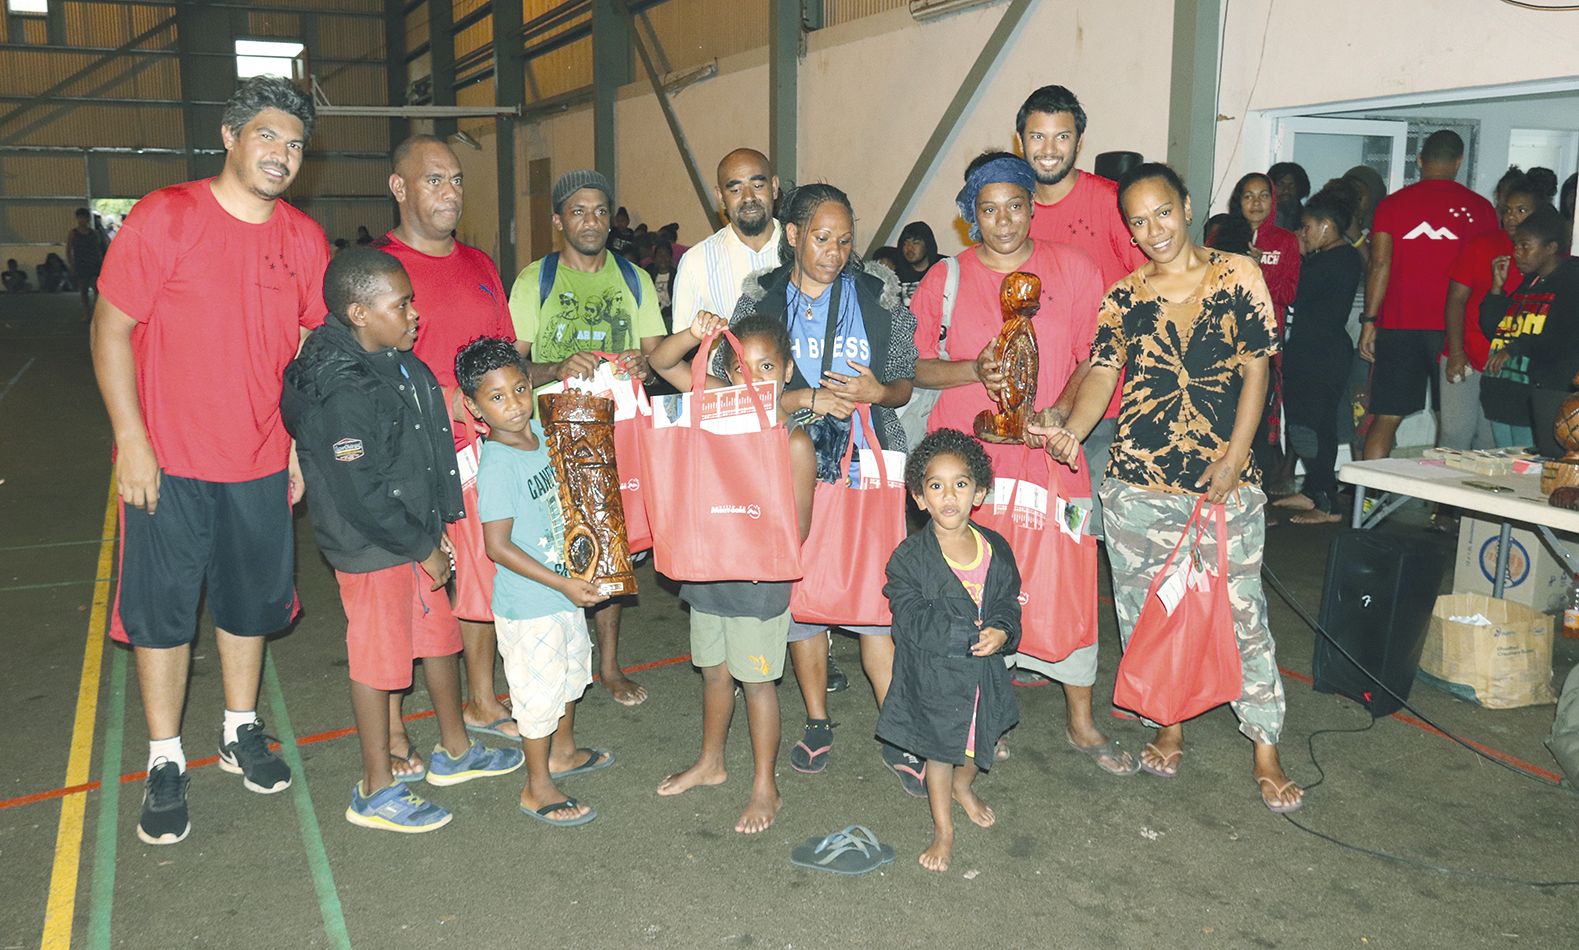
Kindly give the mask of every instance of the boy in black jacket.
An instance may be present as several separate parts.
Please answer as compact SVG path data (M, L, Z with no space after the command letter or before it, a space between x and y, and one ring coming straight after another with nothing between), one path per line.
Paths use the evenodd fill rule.
M1018 709L1003 656L1015 651L1021 635L1020 577L1011 547L1001 535L971 523L970 514L993 484L992 465L979 441L954 429L939 429L925 437L906 461L906 484L918 506L930 515L930 525L901 542L888 561L885 593L892 609L895 651L892 682L877 723L877 737L926 761L924 772L934 831L932 843L918 858L924 868L938 872L948 869L953 841L952 803L959 802L973 823L985 828L995 824L995 814L971 789L978 771L991 768L996 741L1018 722Z
M286 369L282 405L283 422L295 440L305 479L313 492L311 515L319 548L335 570L348 623L347 642L353 704L363 763L362 780L353 790L346 820L364 827L407 833L433 831L451 821L450 813L394 782L389 751L389 693L411 687L413 660L422 658L443 741L433 750L426 777L431 785L450 785L516 770L524 762L520 749L490 749L469 741L462 719L457 655L461 648L460 630L443 589L452 572L452 551L443 526L464 516L445 402L431 371L410 352L419 326L410 283L399 261L382 251L359 247L345 250L330 263L323 285L330 318L309 336L297 358Z

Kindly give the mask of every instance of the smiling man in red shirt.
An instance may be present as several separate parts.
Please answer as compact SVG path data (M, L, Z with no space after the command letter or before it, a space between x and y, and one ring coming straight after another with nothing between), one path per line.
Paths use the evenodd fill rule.
M219 763L252 791L271 794L290 786L291 771L268 747L255 711L266 636L287 627L296 609L291 505L303 495L303 481L280 412L284 370L306 334L325 319L322 284L328 244L319 225L281 199L298 172L315 117L312 101L284 79L263 76L244 82L223 108L220 131L227 157L219 177L165 187L141 199L127 218L106 255L92 327L92 358L115 438L122 552L112 637L132 644L150 741L147 785L137 834L148 845L183 841L189 831L181 724L200 597L215 621L225 700Z

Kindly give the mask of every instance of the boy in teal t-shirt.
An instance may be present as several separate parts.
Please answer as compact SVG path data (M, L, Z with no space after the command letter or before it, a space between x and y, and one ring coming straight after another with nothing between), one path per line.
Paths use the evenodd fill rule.
M591 645L583 610L607 599L594 583L568 576L563 563L564 522L556 474L548 455L542 429L533 419L534 398L523 360L509 340L485 337L465 346L456 357L456 374L469 411L490 427L478 470L479 512L487 554L497 564L492 603L499 648L510 689L511 709L521 734L529 777L519 800L522 813L554 826L574 826L590 822L598 813L559 792L556 781L606 768L615 762L612 751L577 747L573 733L575 704L592 682Z

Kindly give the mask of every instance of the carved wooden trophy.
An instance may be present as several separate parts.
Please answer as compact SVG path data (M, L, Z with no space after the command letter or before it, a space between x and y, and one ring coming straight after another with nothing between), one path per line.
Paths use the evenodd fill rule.
M613 596L636 594L637 586L629 551L614 452L614 400L574 390L539 396L539 413L550 457L558 476L560 500L565 519L565 561L569 574L597 585L603 593Z
M1567 509L1579 509L1579 391L1567 397L1559 407L1555 421L1554 434L1558 442L1566 451L1561 459L1544 463L1542 477L1542 490L1549 495L1549 505ZM1579 377L1575 377L1574 385L1579 385Z
M1007 387L993 395L999 412L983 411L976 416L973 428L976 436L985 441L997 443L1021 443L1035 402L1039 364L1038 347L1032 318L1040 306L1041 283L1037 275L1015 271L1004 278L1000 295L1000 305L1004 323L992 345L995 358L1001 363Z

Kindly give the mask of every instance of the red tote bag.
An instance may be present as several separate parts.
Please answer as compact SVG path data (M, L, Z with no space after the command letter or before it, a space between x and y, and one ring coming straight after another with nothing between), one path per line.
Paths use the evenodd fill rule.
M703 430L694 410L684 425L639 429L641 479L652 536L656 570L675 580L700 582L727 580L790 581L801 578L800 535L790 471L788 431L774 420L755 388L737 339L726 330L723 335L735 351L761 428L758 432L723 434ZM707 359L700 354L692 363L692 409L700 407ZM701 354L708 352L712 339L703 342Z
M877 468L877 487L851 488L843 477L838 484L819 481L816 486L811 527L802 549L805 574L793 589L790 608L793 619L806 623L837 625L884 626L891 624L891 613L883 589L888 559L906 535L904 486L889 484L887 463L870 420L870 407L861 406L854 415L840 471L848 473L854 450L855 424L862 425Z
M977 522L1004 535L1014 553L1021 576L1022 637L1017 652L1048 662L1056 662L1097 641L1097 542L1089 527L1089 509L1069 504L1075 498L1089 498L1089 481L1039 452L1046 466L1047 476L1043 487L1016 480L1012 498L989 499L976 513ZM1086 460L1082 451L1078 465L1083 473Z
M653 538L646 507L642 476L640 431L652 426L650 404L643 384L633 376L632 380L638 408L633 418L616 420L614 427L614 439L616 462L622 505L625 518L628 549L632 554L653 548ZM593 354L611 363L619 361L617 354L593 350Z
M1205 527L1203 512L1207 504L1203 493L1174 551L1151 583L1132 636L1118 667L1113 703L1165 726L1178 723L1240 697L1242 690L1242 669L1228 594L1226 510L1222 504L1211 505L1208 517L1214 522L1218 554L1215 577L1207 571L1198 554ZM1186 551L1186 558L1174 569L1181 551Z

